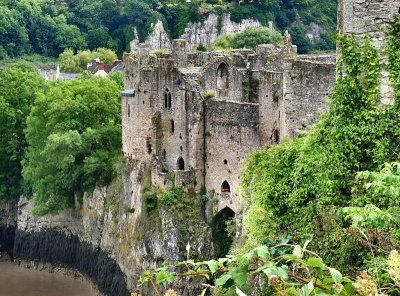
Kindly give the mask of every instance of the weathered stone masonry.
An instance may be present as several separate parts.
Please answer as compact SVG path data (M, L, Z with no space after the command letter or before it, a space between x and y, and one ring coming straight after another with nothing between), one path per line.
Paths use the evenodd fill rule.
M352 34L358 38L360 38L365 35L369 35L372 39L373 43L380 52L380 57L382 65L386 64L386 57L384 50L387 40L387 36L391 26L396 16L400 17L400 0L339 0L338 7L338 29L340 33L345 33ZM389 74L384 68L381 72L381 86L382 104L391 104L394 99L393 89L390 87L389 80Z
M250 153L258 149L278 142L287 137L295 137L300 132L315 123L319 114L325 112L327 107L326 100L333 90L335 79L335 55L315 55L301 56L296 54L296 47L291 44L290 36L286 35L285 46L261 45L255 50L238 50L230 52L189 53L185 40L173 40L171 53L153 54L148 45L141 45L137 51L125 56L125 90L122 94L123 150L127 158L152 163L152 174L153 186L168 187L167 173L173 171L176 176L176 183L194 187L198 192L202 188L206 188L207 196L217 202L213 203L214 213L228 206L236 212L240 210L241 206L237 193L241 163Z

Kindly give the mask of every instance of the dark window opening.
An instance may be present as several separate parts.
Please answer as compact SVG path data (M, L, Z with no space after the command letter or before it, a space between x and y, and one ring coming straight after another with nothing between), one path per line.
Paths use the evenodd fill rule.
M165 148L163 151L163 161L166 161L167 160L167 156Z
M215 242L214 246L216 247L216 254L218 258L224 257L228 254L230 249L233 242L233 239L236 233L235 214L233 210L228 207L226 207L216 214L213 219L211 225L213 240Z
M174 120L172 118L170 121L170 133L173 134L174 134L175 128L174 124Z
M128 108L127 112L129 118L130 116L130 105L129 103L127 107L128 107L127 110Z
M180 147L180 151L182 152L183 151L183 147L181 145Z
M177 163L177 169L180 170L185 170L185 165L184 161L182 157L179 157Z
M165 109L171 109L172 107L172 96L168 88L165 90L164 97L164 105Z
M150 140L148 140L146 144L147 148L147 153L150 154L152 153L152 143L151 145Z
M168 107L168 95L166 92L164 95L164 106L166 110Z
M229 183L226 180L222 183L221 188L221 192L224 193L230 193L230 187Z
M228 164L228 161L226 159L222 162L226 165Z
M275 128L277 129L274 129L273 134L273 139L274 143L279 143L280 139L280 134L279 129Z

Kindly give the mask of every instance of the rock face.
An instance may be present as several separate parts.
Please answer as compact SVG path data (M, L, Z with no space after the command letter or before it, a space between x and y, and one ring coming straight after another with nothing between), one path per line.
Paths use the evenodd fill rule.
M0 202L0 260L7 260L13 258L13 252L15 233L17 222L17 206L16 202Z
M142 199L142 183L145 179L146 168L143 163L140 167L132 167L119 176L115 182L107 187L98 188L92 193L84 195L82 203L77 203L73 209L64 210L56 215L37 217L32 216L33 202L22 197L17 208L6 204L0 206L0 249L11 253L17 262L30 262L31 267L37 267L40 263L75 269L88 277L96 284L99 291L105 295L116 296L130 295L130 291L136 288L137 280L144 270L157 268L165 259L172 263L185 259L184 252L186 244L190 241L192 257L198 259L205 259L213 256L210 228L201 220L200 207L189 211L198 215L187 220L185 216L173 213L173 209L165 209L159 208L148 212ZM175 287L183 295L194 295L198 292L195 287L178 282ZM149 287L144 286L140 292L144 295L155 295Z
M250 19L246 19L238 23L231 21L229 14L227 14L220 16L214 14L210 14L203 22L193 23L189 23L184 32L179 38L186 40L188 44L188 50L191 51L196 48L200 44L202 44L209 49L211 45L219 36L230 34L240 33L249 27L260 27L261 23L255 20ZM148 44L151 50L171 49L171 41L161 21L158 21L154 26L151 34L146 39L145 43ZM136 39L131 42L132 51L137 51L139 42Z

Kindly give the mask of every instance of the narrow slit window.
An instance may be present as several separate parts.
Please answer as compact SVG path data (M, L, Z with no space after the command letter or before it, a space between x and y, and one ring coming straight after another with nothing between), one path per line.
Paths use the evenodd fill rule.
M170 134L174 134L175 130L175 126L174 121L172 118L170 121Z

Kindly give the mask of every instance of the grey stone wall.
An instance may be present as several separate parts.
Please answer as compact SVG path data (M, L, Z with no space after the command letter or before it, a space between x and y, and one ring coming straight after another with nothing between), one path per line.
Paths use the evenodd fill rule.
M386 64L386 56L383 50L386 44L387 37L390 27L394 20L394 18L399 16L400 8L400 0L339 0L338 11L338 29L340 33L349 33L354 35L359 38L367 34L372 37L373 42L380 52L380 55L382 64ZM381 75L381 86L382 104L389 104L393 103L394 98L393 89L390 87L388 71L382 70Z
M316 123L319 116L327 111L328 107L327 100L329 96L333 91L335 84L335 63L322 63L314 61L309 61L298 60L293 61L291 69L285 72L284 78L283 101L280 107L283 118L282 137L296 137L298 133L304 131L308 128Z
M220 210L228 206L236 212L242 209L238 194L238 188L240 179L239 174L244 159L259 146L259 135L258 104L240 103L209 100L206 104L205 112L206 116L206 181L205 185L210 195L217 199L216 208ZM230 188L230 192L223 192L222 185L224 181L228 181Z

